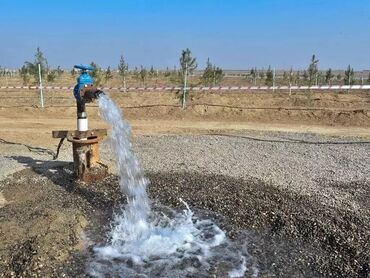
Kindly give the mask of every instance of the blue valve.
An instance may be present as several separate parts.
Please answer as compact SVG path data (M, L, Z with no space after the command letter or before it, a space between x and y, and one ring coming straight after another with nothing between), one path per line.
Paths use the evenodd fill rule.
M90 66L82 65L74 65L74 68L80 69L80 70L84 71L91 70L89 71L94 70L94 68Z
M80 75L77 79L77 83L74 88L73 92L75 99L76 97L77 102L82 102L82 100L80 94L80 90L87 85L92 85L94 82L93 78L89 75L88 71L94 70L94 68L90 66L82 65L75 65L74 68L82 70Z

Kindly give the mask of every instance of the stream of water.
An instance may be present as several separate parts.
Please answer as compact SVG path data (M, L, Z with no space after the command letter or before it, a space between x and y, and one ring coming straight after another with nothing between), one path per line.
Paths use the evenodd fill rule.
M167 208L166 210L152 209L146 190L149 182L145 177L142 169L131 147L130 134L130 126L124 119L120 109L107 95L101 95L98 100L101 118L112 127L111 142L111 148L117 159L119 175L119 184L122 192L127 198L127 203L119 213L115 214L107 242L104 246L94 246L94 257L88 267L88 273L94 277L208 277L212 273L220 277L243 277L247 269L248 255L243 248L232 243L221 229L210 220L197 218L183 199L184 208L182 212L177 212Z

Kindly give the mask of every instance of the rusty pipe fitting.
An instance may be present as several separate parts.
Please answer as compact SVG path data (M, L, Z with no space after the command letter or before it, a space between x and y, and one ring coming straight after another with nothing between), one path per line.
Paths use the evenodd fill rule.
M88 103L92 102L98 98L99 96L100 95L105 93L92 85L87 85L80 90L80 95L83 102Z

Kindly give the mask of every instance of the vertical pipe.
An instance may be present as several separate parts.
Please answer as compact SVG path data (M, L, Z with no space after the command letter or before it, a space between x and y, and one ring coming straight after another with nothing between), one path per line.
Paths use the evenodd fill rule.
M5 72L6 84L7 90L6 88L6 93L8 93L8 80L6 72L4 71Z
M42 81L41 70L41 66L42 65L38 64L38 68L39 80L40 98L41 107L44 108L44 104L43 91Z
M182 109L185 109L186 105L186 95L187 83L188 71L187 66L187 62L185 62L185 66L184 81L183 96Z

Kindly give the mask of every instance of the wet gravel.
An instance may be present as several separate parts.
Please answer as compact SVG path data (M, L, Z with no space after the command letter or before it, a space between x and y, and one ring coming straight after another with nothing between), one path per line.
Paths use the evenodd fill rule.
M347 189L351 187L358 190L352 194L352 199L361 206L361 214L323 204L316 196L310 197L277 188L272 185L253 178L243 180L220 175L203 175L195 173L175 173L171 174L149 174L152 182L150 192L154 198L173 206L181 205L178 200L178 196L187 201L194 208L211 211L217 215L209 216L224 220L219 224L228 232L230 237L242 243L247 243L247 248L251 255L249 266L257 266L262 277L266 276L289 277L368 277L370 257L370 205L361 193L370 194L370 183L357 183L347 184ZM344 184L335 184L339 187Z

